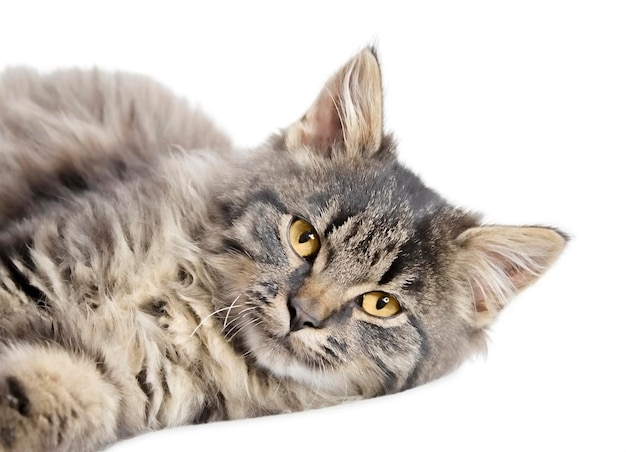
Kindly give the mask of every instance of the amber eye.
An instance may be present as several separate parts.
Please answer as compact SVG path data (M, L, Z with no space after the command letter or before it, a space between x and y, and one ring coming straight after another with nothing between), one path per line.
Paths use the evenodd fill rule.
M375 291L367 293L362 296L362 309L368 314L379 317L389 317L394 315L401 310L398 300L394 297L384 292Z
M307 222L300 219L296 219L290 224L289 237L291 245L297 254L304 258L309 258L314 257L320 248L320 240L318 235L314 228Z

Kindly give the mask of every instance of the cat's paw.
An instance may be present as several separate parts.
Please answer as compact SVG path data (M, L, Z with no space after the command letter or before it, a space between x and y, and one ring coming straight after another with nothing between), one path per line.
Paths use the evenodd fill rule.
M116 415L119 403L110 385L104 382L93 365L83 359L69 354L63 351L40 347L26 346L22 348L17 347L0 354L0 451L51 451L92 450L114 439Z
M0 451L21 450L26 450L25 440L28 436L28 429L31 423L32 405L26 390L20 381L16 378L12 376L0 378Z
M74 403L71 399L71 394L60 379L60 373L53 370L47 372L37 368L30 369L28 376L9 367L6 374L0 371L0 451L32 451L47 450L54 451L71 449L71 438L75 429L74 424L80 423L77 409L73 407Z
M0 403L5 402L8 407L13 409L23 416L28 416L30 412L31 403L20 382L15 377L7 377L4 381L0 382L0 394L2 394L2 398L0 399Z

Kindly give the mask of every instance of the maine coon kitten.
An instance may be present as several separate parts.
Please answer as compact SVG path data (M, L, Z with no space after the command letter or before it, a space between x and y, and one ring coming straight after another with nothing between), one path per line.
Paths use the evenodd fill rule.
M28 70L9 70L0 79L0 450L94 450L131 435L164 427L301 410L402 391L441 376L457 367L468 355L484 346L484 332L511 297L537 279L562 251L567 238L554 228L481 225L478 216L450 205L396 160L393 139L383 131L381 80L375 51L365 48L331 78L304 117L249 154L237 154L206 118L149 80L130 75L72 71L41 76Z

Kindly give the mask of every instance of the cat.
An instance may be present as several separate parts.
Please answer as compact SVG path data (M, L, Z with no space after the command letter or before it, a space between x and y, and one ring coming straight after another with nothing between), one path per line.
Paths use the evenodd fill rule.
M564 249L568 236L554 227L482 225L478 215L451 205L397 160L394 138L384 131L381 74L376 49L367 46L335 73L303 116L250 152L240 152L204 115L155 82L137 75L74 70L41 75L28 69L8 69L0 79L0 451L97 450L123 438L166 427L298 411L399 392L447 374L484 346L486 331L509 300L541 276Z

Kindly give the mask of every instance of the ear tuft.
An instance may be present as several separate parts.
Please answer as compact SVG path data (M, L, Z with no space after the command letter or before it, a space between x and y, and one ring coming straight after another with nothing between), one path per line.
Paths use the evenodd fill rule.
M456 241L460 247L456 263L459 272L455 279L465 280L465 288L473 299L474 325L481 328L490 325L497 315L513 296L533 283L546 271L561 253L567 241L567 236L556 229L541 227L484 226L471 228L460 234Z
M298 152L305 148L328 157L337 152L353 157L370 156L374 154L380 149L383 138L383 108L381 76L378 60L374 49L370 47L363 50L342 67L326 84L313 104L301 119L284 131L284 142L289 152Z

